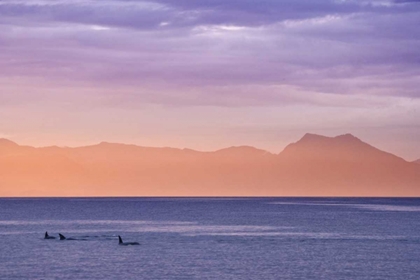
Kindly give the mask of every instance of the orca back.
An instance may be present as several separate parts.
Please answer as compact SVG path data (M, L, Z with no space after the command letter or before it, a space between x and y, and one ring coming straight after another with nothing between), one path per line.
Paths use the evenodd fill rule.
M55 237L51 236L49 236L48 232L45 232L44 239L55 239Z
M123 242L122 238L120 237L122 236L118 236L119 240L119 245L127 246L132 245L140 245L140 243L136 242Z

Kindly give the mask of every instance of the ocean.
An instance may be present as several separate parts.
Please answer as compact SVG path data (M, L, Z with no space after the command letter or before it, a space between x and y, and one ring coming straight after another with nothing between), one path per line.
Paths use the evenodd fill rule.
M416 279L420 279L420 199L390 198L26 198L0 198L0 279ZM58 237L58 233L65 235L69 240L44 240L46 230L52 236ZM141 246L118 246L118 234L127 242L139 242Z

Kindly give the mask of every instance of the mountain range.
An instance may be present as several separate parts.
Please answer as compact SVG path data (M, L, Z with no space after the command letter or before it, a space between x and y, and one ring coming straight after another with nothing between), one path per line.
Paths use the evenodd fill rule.
M289 145L280 154L275 154L249 146L232 147L212 152L202 152L189 149L163 148L155 148L103 142L96 145L73 148L55 146L39 148L19 145L7 139L0 139L0 196L420 196L420 164L408 162L401 158L378 149L349 134L332 137L310 134L306 134L298 141Z

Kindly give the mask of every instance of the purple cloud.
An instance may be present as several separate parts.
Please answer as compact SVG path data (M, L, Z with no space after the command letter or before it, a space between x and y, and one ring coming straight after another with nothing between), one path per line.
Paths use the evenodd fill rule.
M219 0L191 1L160 0L154 1L63 1L24 0L20 1L0 1L0 74L5 77L26 77L39 78L76 87L90 86L106 92L111 89L130 92L127 96L141 92L153 92L154 98L147 98L148 102L201 105L221 105L277 104L300 101L275 89L282 87L292 88L302 94L319 93L350 95L354 94L420 97L418 89L420 85L420 6L416 1L332 1L322 0L276 1L272 0L254 1L223 1ZM255 93L244 91L216 95L217 87L260 89Z

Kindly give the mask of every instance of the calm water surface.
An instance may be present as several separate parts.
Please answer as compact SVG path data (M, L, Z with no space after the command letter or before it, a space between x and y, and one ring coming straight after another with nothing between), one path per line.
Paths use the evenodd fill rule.
M416 279L420 279L420 199L349 199L327 198L252 198L236 199L184 198L64 198L60 199L0 199L0 279L7 279ZM60 233L76 240L43 240L45 230L55 237ZM118 246L118 234L126 241L139 241L141 246Z

